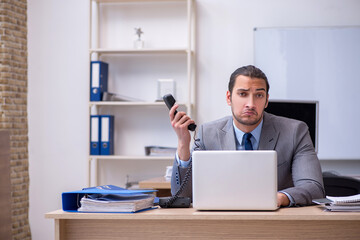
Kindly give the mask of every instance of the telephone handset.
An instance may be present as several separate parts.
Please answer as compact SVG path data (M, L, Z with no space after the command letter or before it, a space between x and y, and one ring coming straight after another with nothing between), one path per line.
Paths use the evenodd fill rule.
M159 198L159 203L160 207L165 208L183 208L190 207L191 201L192 200L188 197L179 197L179 196L185 187L188 183L190 179L192 170L192 163L190 162L187 172L185 174L184 179L178 191L171 197L167 197ZM169 109L170 110L175 103L176 102L174 98L171 94L167 94L163 96L163 99L165 103ZM190 124L187 128L191 131L195 131L196 127L196 124ZM178 112L176 111L175 111L174 115Z
M175 103L176 101L172 95L173 94L167 94L163 96L163 99L165 103L169 109L170 110ZM191 124L188 126L188 130L193 131L196 129L196 124ZM176 109L174 115L178 114L177 113Z

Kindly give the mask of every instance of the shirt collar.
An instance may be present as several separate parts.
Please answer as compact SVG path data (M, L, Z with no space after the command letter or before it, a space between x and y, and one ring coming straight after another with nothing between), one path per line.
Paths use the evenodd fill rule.
M252 135L256 141L257 145L259 143L260 139L261 131L263 123L263 117L259 125L252 131L251 132ZM243 135L245 134L244 132L237 128L233 120L234 131L235 129L235 135L237 139L239 144L243 143L242 142Z

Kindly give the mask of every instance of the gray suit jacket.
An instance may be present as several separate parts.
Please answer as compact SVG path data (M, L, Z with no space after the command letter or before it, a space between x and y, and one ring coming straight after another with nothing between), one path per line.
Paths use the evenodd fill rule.
M276 150L278 157L278 190L284 191L290 195L298 206L312 204L312 199L320 198L324 197L325 193L323 185L322 171L309 134L307 125L303 122L287 118L276 116L265 112L259 145L259 150ZM204 124L199 129L196 142L198 148L194 150L236 150L236 146L234 130L231 116ZM175 159L173 167L173 171L171 183L171 188L172 194L175 194L180 187L181 183L184 178L187 168L180 167ZM192 182L191 177L180 196L185 196L192 197ZM221 159L218 163L221 164Z

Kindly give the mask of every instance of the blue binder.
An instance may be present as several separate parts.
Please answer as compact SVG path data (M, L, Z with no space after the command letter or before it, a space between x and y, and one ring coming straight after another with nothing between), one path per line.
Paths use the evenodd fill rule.
M107 91L108 85L108 63L100 61L91 61L90 68L90 101L101 101L102 99L103 93Z
M90 118L90 155L100 155L100 116L98 115L91 115Z
M100 133L101 131L100 146L100 155L113 155L114 153L114 116L112 115L100 115L100 122L101 128Z
M63 192L62 195L62 205L63 211L72 212L78 212L78 208L80 207L80 201L82 197L86 194L100 194L104 195L108 194L129 195L141 194L150 193L156 192L158 190L130 190L119 187L112 185L105 185L96 187L89 188L85 188L81 190L68 192Z

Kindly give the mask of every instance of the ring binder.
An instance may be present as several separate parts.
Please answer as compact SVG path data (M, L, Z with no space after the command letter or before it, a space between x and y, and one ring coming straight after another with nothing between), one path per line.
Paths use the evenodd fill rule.
M113 155L114 153L114 116L112 115L101 115L100 118L101 131L100 150L100 154L103 155Z
M119 187L112 185L105 185L101 186L89 188L85 188L81 190L68 192L62 192L62 205L63 211L70 212L79 212L79 208L81 205L81 199L86 195L93 194L101 196L101 195L105 196L113 195L113 198L127 198L130 202L134 200L134 201L138 199L140 195L150 194L158 190L130 190ZM129 210L125 208L120 208L119 207L120 211L110 211L119 213L124 212L136 212L146 209L144 208L151 209L153 204L150 204L142 209ZM105 207L102 211L93 211L96 212L107 212Z
M90 101L101 101L103 93L107 91L108 83L108 63L100 61L91 61L90 72Z
M100 132L100 116L98 115L91 115L90 118L90 155L100 155L100 138L99 140Z

